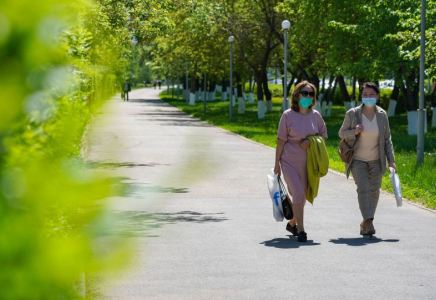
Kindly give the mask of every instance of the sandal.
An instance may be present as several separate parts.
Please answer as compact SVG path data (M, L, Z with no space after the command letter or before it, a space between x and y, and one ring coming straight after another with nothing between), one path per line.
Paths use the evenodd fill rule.
M374 228L372 219L369 219L365 221L365 225L367 229L367 231L366 229L367 235L374 235L376 232L375 228Z

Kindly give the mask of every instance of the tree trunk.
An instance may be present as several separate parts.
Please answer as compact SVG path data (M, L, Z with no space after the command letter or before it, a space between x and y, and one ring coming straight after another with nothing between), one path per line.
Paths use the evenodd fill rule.
M333 87L332 86L335 79L335 77L331 76L330 75L329 81L329 85L325 93L324 98L327 103L329 102L329 99L330 93Z
M338 81L337 79L336 79L333 86L331 97L331 102L335 103L334 102L335 100L335 93Z
M272 95L268 87L268 81L266 69L264 73L262 70L262 76L261 74L263 89L265 96L266 100L268 101L272 100Z
M358 101L362 102L361 101L362 97L361 92L362 92L362 88L361 88L366 81L366 79L362 77L360 78L358 78L359 86L359 90Z
M256 87L257 97L258 101L264 101L264 95L262 87L262 81L260 71L257 71L255 74Z
M295 83L295 85L299 84L303 79L303 74L301 71L298 75L297 80Z
M180 78L180 82L182 83L183 90L185 90L189 87L186 86L186 77L184 76ZM189 82L188 83L189 85Z
M351 99L354 101L356 101L356 76L353 76L352 89L352 94Z
M342 99L343 102L351 102L351 99L346 86L344 79L344 78L342 75L337 77L337 81L339 85Z
M253 80L251 76L250 75L249 82L249 88L248 92L250 93L253 92Z
M225 91L227 86L226 87L226 82L223 78L221 85L222 87L222 91Z
M294 82L295 78L293 75L287 86L287 94L290 99L291 99L290 92L290 90Z
M399 94L400 90L400 88L401 87L397 86L397 82L395 82L395 85L392 91L390 99L395 100L397 101L398 99Z
M402 94L406 101L406 107L407 111L413 111L417 110L418 106L417 105L418 92L418 88L415 81L416 74L414 69L406 78L406 84L405 86L403 82L400 82L400 90Z
M241 77L238 73L235 72L236 81L237 85L237 97L242 97L243 90L242 86L242 82Z
M306 70L299 64L298 67L301 73L302 78L299 80L301 81L301 79L309 81L310 81L310 78Z
M194 94L196 93L197 88L197 84L198 80L195 75L193 76L191 76L191 81L190 92Z
M314 85L315 85L316 90L319 91L320 80L318 76L315 74L310 78L309 82L310 82Z
M432 107L436 107L436 81L433 81L432 86L430 98L431 104Z

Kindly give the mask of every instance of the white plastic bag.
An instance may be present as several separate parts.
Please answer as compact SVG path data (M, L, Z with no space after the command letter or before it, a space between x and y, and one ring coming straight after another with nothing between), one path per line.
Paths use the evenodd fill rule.
M401 207L402 205L402 197L400 180L398 174L396 174L395 169L391 168L390 169L390 173L389 178L390 176L391 182L393 187L397 205L397 207Z
M278 222L282 222L284 218L281 200L280 193L280 189L278 181L278 174L274 174L273 171L271 173L267 174L267 179L269 191L271 197L273 208L273 215L276 221Z

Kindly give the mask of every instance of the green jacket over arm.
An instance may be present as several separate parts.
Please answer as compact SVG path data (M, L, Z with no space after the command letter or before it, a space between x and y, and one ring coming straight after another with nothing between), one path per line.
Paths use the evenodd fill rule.
M320 178L326 175L328 171L329 165L329 159L325 144L324 138L321 136L311 136L307 137L310 141L310 146L307 150L307 166L308 184L307 193L306 197L309 202L313 204L313 200L317 197L318 193L319 183Z

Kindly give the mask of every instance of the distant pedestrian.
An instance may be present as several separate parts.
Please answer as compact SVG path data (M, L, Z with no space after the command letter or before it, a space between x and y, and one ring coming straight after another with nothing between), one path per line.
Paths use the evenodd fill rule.
M312 109L316 102L317 94L316 87L307 81L303 81L296 86L292 94L292 99L291 108L285 111L281 118L278 129L276 154L274 172L276 174L283 174L288 190L292 196L292 206L294 217L287 224L286 229L294 235L298 237L298 242L307 242L307 236L304 226L304 207L307 199L308 183L307 156L307 150L310 146L309 136L319 135L327 140L327 129L324 121L321 116L317 111Z
M128 94L131 90L131 85L128 80L126 80L123 86L123 100L125 101L129 101L129 94Z
M153 80L153 86L155 90L157 85L157 80Z
M342 125L339 131L339 135L342 139L346 139L351 146L354 145L354 152L349 164L345 163L347 179L351 170L357 189L359 206L363 219L360 225L360 235L372 235L376 233L373 223L375 213L378 203L383 174L387 171L387 161L390 167L396 170L395 160L388 118L386 112L380 107L376 105L380 98L380 89L375 83L367 82L362 85L361 90L362 100L363 104L347 111Z
M158 81L159 91L161 89L161 85L162 83L160 79L158 79Z

